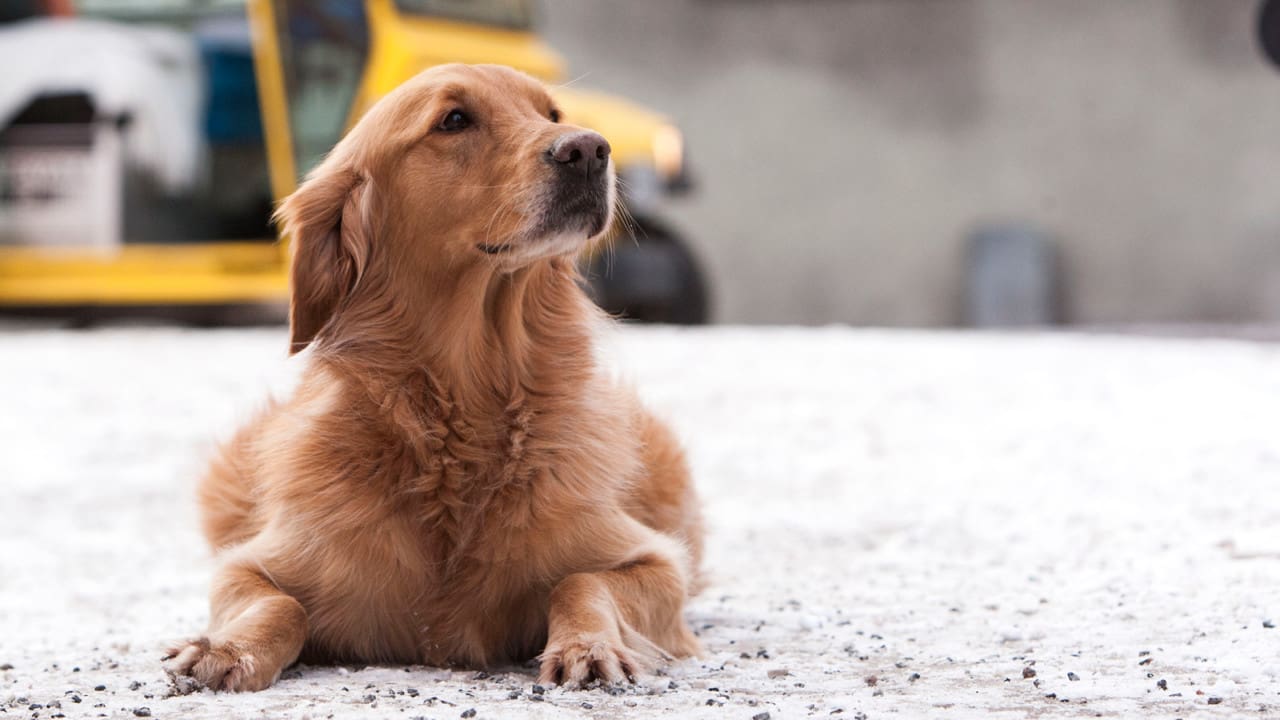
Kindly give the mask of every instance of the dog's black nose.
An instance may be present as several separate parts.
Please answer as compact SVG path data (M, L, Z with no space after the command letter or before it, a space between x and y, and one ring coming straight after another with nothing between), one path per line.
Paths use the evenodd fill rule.
M549 157L562 168L589 176L601 173L607 167L609 155L611 151L610 145L604 137L594 131L582 131L563 135L556 140L548 151Z

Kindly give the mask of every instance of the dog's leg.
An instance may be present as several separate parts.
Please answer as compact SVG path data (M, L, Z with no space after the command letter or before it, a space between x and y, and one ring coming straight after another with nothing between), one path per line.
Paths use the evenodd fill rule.
M278 588L252 563L238 560L225 565L215 577L211 597L211 618L208 635L170 648L165 669L174 674L191 676L202 685L215 690L238 691L254 691L266 688L277 679L281 671L296 660L303 646L307 632L307 616L301 604Z
M594 679L612 683L632 679L674 656L683 657L699 653L701 647L682 619L682 610L687 591L687 580L681 556L683 550L671 541L652 543L628 562L608 571L571 574L554 587L550 598L548 643L541 657L540 683L580 686Z

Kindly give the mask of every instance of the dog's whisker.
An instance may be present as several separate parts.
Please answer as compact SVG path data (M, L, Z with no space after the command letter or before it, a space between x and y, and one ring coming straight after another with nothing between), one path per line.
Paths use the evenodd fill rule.
M568 81L552 86L556 88L567 88L588 77L593 73L591 71L587 71L576 77Z
M513 182L494 185L476 185L462 184L452 185L452 187L466 189L503 189L520 186L520 182Z
M504 219L510 213L515 211L517 206L525 201L534 188L524 187L519 192L504 197L495 209L488 222L483 233L484 241L483 245L487 247L501 248L509 246L509 242L493 242L492 230L495 224L499 219ZM492 268L496 268L498 261L494 256L499 253L486 251Z

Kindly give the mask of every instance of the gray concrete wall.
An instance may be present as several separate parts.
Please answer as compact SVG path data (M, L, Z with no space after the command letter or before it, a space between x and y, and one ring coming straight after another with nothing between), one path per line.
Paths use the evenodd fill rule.
M992 220L1019 219L1041 226L1060 240L1066 281L1066 319L1077 322L1280 321L1280 73L1263 61L1255 47L1253 0L885 0L768 2L761 0L545 0L543 29L569 60L578 84L623 93L669 113L684 128L700 185L697 194L672 206L668 214L693 240L713 281L718 321L946 325L962 320L964 238L975 226Z

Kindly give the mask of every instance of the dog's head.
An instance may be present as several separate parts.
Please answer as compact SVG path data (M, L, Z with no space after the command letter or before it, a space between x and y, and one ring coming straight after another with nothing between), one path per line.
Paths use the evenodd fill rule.
M446 65L427 70L378 101L275 214L293 243L291 319L291 351L304 348L359 292L363 281L376 274L379 283L415 283L480 267L508 273L548 259L577 254L610 227L615 200L614 177L608 141L595 132L561 123L556 105L543 85L528 76L501 66Z

